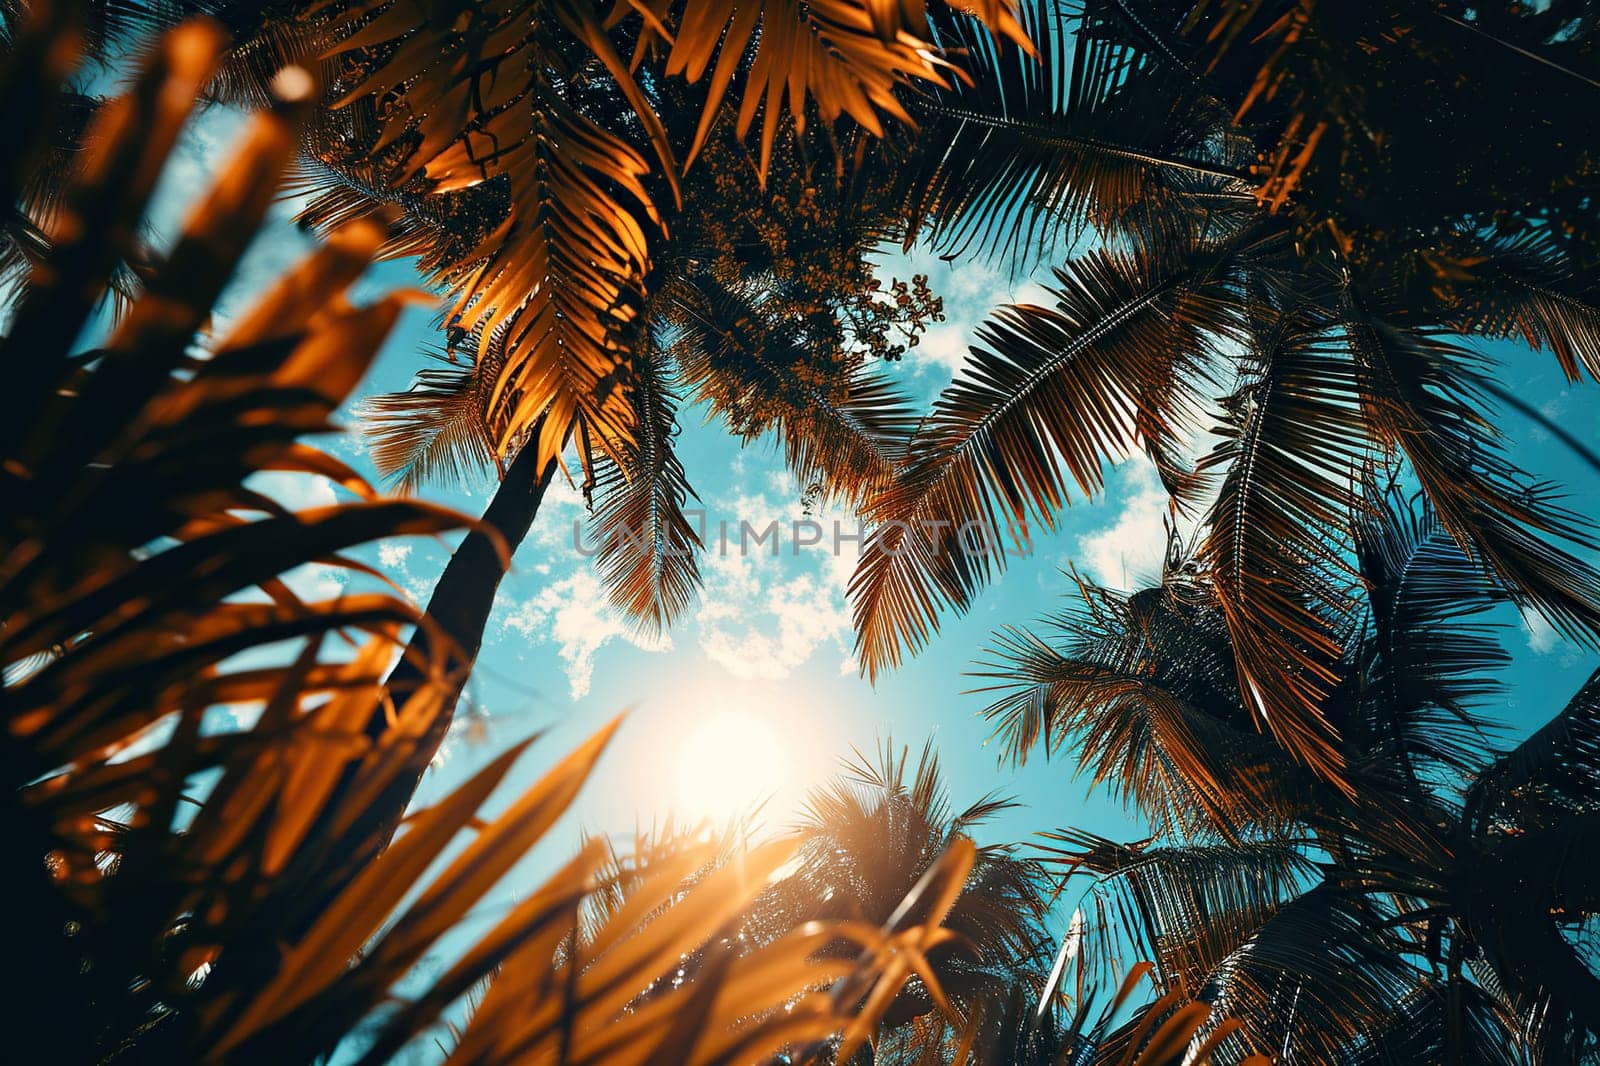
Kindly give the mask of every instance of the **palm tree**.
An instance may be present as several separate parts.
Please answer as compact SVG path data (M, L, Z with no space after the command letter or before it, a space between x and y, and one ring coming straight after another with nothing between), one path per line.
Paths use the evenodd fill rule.
M774 439L807 498L855 500L886 481L913 425L910 405L877 367L898 355L942 312L922 278L881 299L870 258L887 224L882 198L860 196L858 167L820 176L793 135L782 136L763 191L751 183L743 151L728 134L717 134L681 184L685 208L671 218L672 238L660 244L634 341L627 400L634 417L629 439L606 443L580 422L572 437L588 474L581 486L591 508L587 541L598 548L595 562L616 610L646 631L660 633L693 603L699 586L700 538L685 512L695 495L674 450L680 406L698 402L743 440ZM465 537L432 591L427 613L454 642L464 664L473 661L510 555L530 530L558 463L529 445L498 459L489 399L507 356L505 329L475 358L475 335L455 323L447 331L456 346L411 389L367 401L368 430L378 468L402 487L495 464L499 484L479 527ZM307 213L318 221L344 220L355 189L336 177ZM392 683L402 692L418 678L402 663Z
M1054 968L1044 921L1048 906L1041 864L1012 845L975 845L972 838L990 818L1013 804L990 794L960 812L953 811L931 741L911 765L908 751L886 740L872 759L856 751L833 780L814 788L790 837L796 845L788 877L759 895L743 918L721 930L721 943L747 953L764 951L813 921L841 929L859 924L894 929L925 923L930 906L945 914L939 942L927 941L924 965L896 996L879 1003L878 1021L857 1051L829 1042L791 1053L791 1062L1015 1066L1079 1061L1111 1032L1112 1021L1152 970L1148 963L1132 967L1113 996L1105 996L1104 974L1088 970L1082 922L1074 922L1059 963ZM754 813L716 831L668 822L637 834L627 849L610 844L601 880L578 936L581 943L627 908L639 906L637 895L658 869L702 865L684 881L694 885L738 862L759 837ZM1209 1009L1198 1007L1161 1020L1129 1066L1194 1066L1208 1062L1209 1046L1185 1058L1192 1044L1220 1044L1238 1024L1218 1017L1207 1034L1195 1034L1212 1019ZM697 979L716 963L707 952L694 952L643 994L645 999ZM852 941L819 939L816 958L841 965L861 950ZM968 848L974 859L964 884L949 880L941 857Z
M432 624L402 598L358 591L309 602L285 578L312 561L364 570L339 553L377 539L459 529L467 517L416 501L385 499L338 461L306 444L354 389L401 309L402 294L355 308L344 297L388 235L370 220L345 226L200 353L201 328L277 191L313 97L307 71L286 69L273 107L254 116L242 144L102 348L72 348L131 240L174 141L222 56L220 31L201 21L164 35L128 94L100 108L51 230L47 254L23 291L1 348L16 372L0 443L0 709L4 715L0 880L9 943L30 971L4 998L10 1055L24 1062L316 1062L340 1051L377 1064L447 1019L454 1005L478 989L477 1009L458 1031L457 1061L748 1062L837 1035L856 1042L919 959L945 913L915 896L926 921L894 931L816 926L734 958L713 937L771 883L794 849L783 841L751 847L716 877L686 881L705 856L660 870L575 953L564 950L604 867L604 848L593 841L479 935L447 948L441 940L562 817L618 726L608 726L495 814L477 814L529 744L515 745L434 806L420 812L380 856L367 806L426 764L431 724L448 713L447 661L424 663L425 685L399 700L384 682L406 627ZM22 25L0 80L6 134L25 134L35 104L58 91L79 37L69 12L36 9ZM248 485L265 469L335 478L361 499L292 512ZM710 962L698 981L635 1009L635 993L701 949ZM842 934L857 939L861 962L820 968L810 956ZM1 173L15 190L33 153L21 136ZM938 864L943 880L963 883L971 849L954 848ZM448 955L437 976L417 984L417 963L439 951ZM379 703L392 724L373 737L367 723ZM833 995L814 991L835 978L847 984Z
M1479 5L1376 0L1352 4L1089 0L1075 7L1037 0L1020 17L1039 60L958 23L939 26L939 43L967 48L973 76L915 106L926 148L903 173L907 207L941 248L1001 250L1023 265L1063 243L1081 249L1056 270L1050 306L1006 306L982 330L967 366L923 423L894 482L868 510L880 529L866 547L852 587L860 656L869 676L926 643L944 608L963 609L1006 560L954 550L963 523L1050 525L1072 491L1100 492L1105 463L1142 450L1156 465L1176 509L1201 517L1199 552L1230 640L1245 708L1281 745L1332 782L1341 780L1340 739L1321 709L1336 679L1342 621L1353 605L1345 565L1361 510L1355 471L1398 453L1454 540L1519 603L1581 641L1600 635L1600 578L1580 553L1596 542L1591 523L1530 480L1501 449L1493 422L1493 366L1459 339L1516 337L1553 350L1570 380L1600 372L1600 323L1593 285L1600 221L1594 210L1595 163L1580 147L1594 135L1593 9L1570 2L1486 16ZM1193 458L1213 417L1214 445Z
M459 242L429 264L454 293L453 323L476 338L479 356L502 345L485 412L499 453L532 440L538 469L557 455L580 424L596 448L619 459L633 424L627 375L660 231L683 200L677 151L693 162L726 117L741 141L761 113L757 179L764 181L787 115L802 132L812 108L825 126L845 114L862 129L882 134L882 117L907 118L894 90L905 80L944 81L923 20L909 8L841 0L801 6L783 1L730 8L713 2L638 7L603 21L589 4L565 3L535 19L526 4L458 11L405 2L355 5L336 16L334 50L347 60L338 92L373 136L357 143L385 187L433 198L492 183L508 208L486 223L480 239ZM977 4L996 26L1015 28L1001 3ZM676 91L679 78L700 88L692 102ZM551 413L536 435L529 431L547 409Z
M870 256L894 228L895 202L881 192L884 155L870 131L812 126L770 130L759 167L748 156L737 121L701 128L705 94L671 75L669 56L641 67L657 115L650 120L673 143L694 141L695 167L641 177L667 232L653 238L637 306L620 338L611 405L628 408L626 431L555 399L508 414L502 393L519 371L522 324L456 309L445 320L448 365L425 369L413 389L368 402L369 429L379 469L407 489L427 478L494 465L500 481L482 524L464 539L432 593L427 611L467 665L473 661L509 556L529 531L557 465L543 436L559 421L582 467L599 570L616 609L643 628L658 633L693 602L699 585L699 537L683 512L694 493L673 448L680 405L698 402L742 439L776 439L807 498L857 500L887 481L912 427L911 407L875 365L898 357L942 311L923 277L881 292ZM493 166L482 183L461 190L398 180L386 139L401 127L369 120L373 100L363 97L346 109L348 124L313 141L304 187L314 192L303 221L321 227L369 214L384 203L404 209L407 221L385 254L417 254L438 279L456 285L521 207ZM581 106L626 130L627 91L597 88ZM403 662L392 683L402 692L419 680Z
M1218 1008L1243 1023L1223 1048L1299 1061L1507 1062L1584 1061L1600 1047L1600 977L1581 945L1600 912L1600 868L1593 849L1600 728L1600 674L1590 680L1555 718L1512 750L1496 754L1475 708L1498 690L1487 672L1507 661L1483 615L1509 597L1460 546L1427 502L1367 487L1372 506L1356 524L1362 611L1344 620L1332 683L1318 710L1337 728L1350 791L1335 787L1255 731L1237 679L1236 650L1213 579L1177 552L1163 585L1125 596L1084 584L1079 605L1056 620L1049 639L1015 628L1001 633L983 672L1003 694L988 709L1011 757L1020 760L1041 741L1057 750L1076 741L1078 770L1112 783L1153 825L1151 839L1123 844L1074 829L1054 833L1045 858L1089 883L1084 898L1106 962L1127 948L1155 960L1164 1010L1195 1001ZM1133 1022L1109 1049L1134 1039Z
M935 866L938 857L957 840L970 840L990 818L1015 804L991 793L959 811L953 810L931 740L923 747L916 763L890 740L881 744L875 760L856 752L835 778L810 792L796 829L801 839L796 873L757 902L744 933L756 944L769 942L774 932L804 921L860 921L875 925L918 920L917 913L898 913L899 900ZM975 864L944 922L957 939L928 953L941 996L931 984L912 983L885 1012L877 1040L878 1062L908 1062L946 1037L946 1023L971 1021L1023 989L1038 1004L1052 947L1044 927L1046 893L1038 864L1011 845L979 845Z

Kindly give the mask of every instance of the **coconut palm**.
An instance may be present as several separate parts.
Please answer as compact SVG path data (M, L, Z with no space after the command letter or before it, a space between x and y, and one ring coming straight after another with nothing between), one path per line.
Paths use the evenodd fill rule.
M873 758L856 751L833 780L814 788L792 833L796 846L789 876L760 895L741 921L722 930L722 943L741 951L758 952L809 922L846 926L858 923L892 929L915 925L926 917L921 906L906 906L907 898L938 899L947 908L941 943L927 945L926 968L883 1004L869 1040L855 1052L830 1043L810 1049L816 1062L1009 1066L1078 1061L1112 1030L1112 1020L1150 973L1149 964L1134 966L1111 995L1102 972L1090 972L1082 923L1075 920L1056 966L1045 926L1048 894L1040 863L1012 845L973 845L985 822L1013 804L992 794L958 812L952 808L931 741L911 764L908 751L886 740ZM580 931L580 942L629 905L655 869L693 855L704 865L685 882L692 885L735 863L761 836L756 813L714 831L668 822L636 834L629 848L611 844L601 880ZM1168 1066L1195 1045L1220 1043L1238 1024L1218 1017L1205 1035L1195 1035L1212 1017L1205 1007L1166 1017L1139 1049L1138 1066ZM645 994L651 996L698 978L715 960L705 952L695 952ZM975 858L964 885L955 885L945 875L940 857L971 846ZM816 944L819 958L848 959L859 947L843 940ZM1207 1063L1208 1047L1182 1061Z
M762 169L753 163L733 121L706 131L693 168L669 181L665 172L644 179L659 201L666 234L655 239L637 315L626 332L627 372L616 384L632 422L624 437L579 416L568 426L592 514L588 541L598 546L596 565L620 614L657 633L694 602L699 583L697 531L684 513L693 495L688 474L674 453L679 408L697 402L742 440L776 440L807 499L858 499L888 479L913 425L910 406L877 367L899 356L942 311L923 278L883 287L870 256L894 228L896 203L880 191L885 154L873 135L860 129L792 128L776 131ZM471 659L476 652L508 555L527 535L557 464L534 445L546 414L530 413L512 445L504 443L510 418L494 398L505 379L517 328L451 312L445 317L446 363L425 369L413 389L368 401L368 426L378 468L408 490L426 479L492 468L499 482L481 528L465 539L431 595L430 614ZM454 257L483 240L516 209L501 178L451 193L394 189L371 158L342 139L333 148L314 143L303 186L312 195L303 218L319 228L361 217L385 202L406 212L401 234L385 254L421 254L424 268L446 276ZM674 143L696 138L702 94L646 61L661 126ZM600 116L614 113L619 102L598 97L584 104ZM383 127L361 124L364 102L345 109L372 140ZM415 683L402 669L397 686Z
M1045 858L1088 885L1083 899L1105 963L1127 949L1155 960L1164 1009L1199 1001L1237 1017L1243 1025L1223 1046L1231 1056L1255 1052L1291 1061L1524 1062L1582 1062L1600 1046L1600 976L1582 946L1600 912L1600 870L1594 850L1598 674L1549 723L1508 752L1494 752L1478 708L1498 691L1488 671L1505 662L1485 613L1508 597L1460 547L1423 497L1414 502L1368 487L1375 506L1356 524L1363 611L1343 625L1333 681L1318 710L1337 728L1350 791L1333 786L1255 731L1239 686L1230 629L1210 576L1186 566L1180 551L1161 586L1126 596L1084 585L1079 605L1056 620L1048 637L1015 628L999 635L984 673L1003 694L988 709L1011 757L1021 759L1043 741L1056 750L1078 742L1077 768L1117 787L1154 827L1151 839L1123 844L1070 828L1053 834ZM1136 1039L1132 1022L1110 1049Z
M658 634L693 603L699 587L699 533L686 512L694 498L688 474L675 454L679 409L697 402L742 440L774 439L808 500L857 499L888 478L913 424L910 406L879 368L915 341L941 308L922 280L881 292L869 257L887 224L882 198L860 195L857 167L830 176L804 160L795 136L782 136L763 191L749 180L748 161L730 134L717 134L682 184L685 207L672 218L673 238L662 243L650 279L654 290L642 309L627 401L636 416L630 438L605 448L584 425L572 437L589 473L581 485L591 509L586 538L615 610L640 627ZM367 426L377 467L407 489L428 478L491 470L499 479L480 527L463 539L431 593L427 613L472 661L509 559L530 529L558 465L528 446L497 459L488 398L505 354L505 331L476 359L475 337L457 324L446 331L455 347L410 390L367 400ZM307 215L322 222L342 219L365 195L335 175ZM418 680L402 663L393 682L401 690Z
M806 920L847 920L877 924L916 919L917 914L896 915L899 899L922 878L954 840L972 839L989 819L1015 804L991 793L959 811L953 809L931 741L924 745L915 764L909 761L909 750L885 740L873 759L856 752L835 778L811 791L796 828L802 839L797 873L756 905L748 934L758 943L772 939L764 924L780 929ZM1009 844L979 846L971 875L950 910L946 924L958 939L928 955L946 1002L938 1002L925 987L910 986L886 1012L879 1040L906 1044L899 1053L906 1057L936 1016L969 1018L985 1004L1005 999L1018 983L1033 982L1033 1000L1038 1003L1051 947L1044 929L1044 894L1039 865Z
M492 183L507 205L476 240L460 242L431 263L456 298L453 323L476 339L479 356L501 347L484 412L499 453L533 442L537 469L555 457L581 424L594 447L620 458L635 420L628 402L628 371L662 221L683 201L677 156L698 157L719 121L731 121L741 140L761 113L757 178L764 179L787 116L803 131L809 113L828 126L844 114L862 129L882 134L884 118L907 118L895 92L905 80L943 81L942 65L928 47L926 22L912 8L838 0L804 6L782 0L730 10L718 3L642 4L605 19L586 3L564 3L533 18L528 4L486 5L465 13L405 1L352 5L335 16L333 51L346 58L338 92L373 135L357 144L386 187L433 198ZM1015 27L1001 3L974 4L998 27ZM691 111L672 107L679 79L697 86Z
M1600 325L1593 287L1597 225L1592 137L1594 11L1563 3L1487 16L1478 5L1377 0L1352 4L1089 0L1077 5L1038 0L1020 17L1039 59L957 23L939 27L940 43L967 48L972 77L912 107L930 151L903 172L907 207L941 248L993 250L1025 264L1061 245L1074 251L1055 271L1048 304L1003 307L981 331L968 363L923 424L894 483L868 511L881 529L867 545L852 587L862 665L870 675L926 644L944 609L962 610L1006 561L998 551L974 558L954 549L963 523L1050 525L1072 492L1099 493L1106 463L1140 450L1154 462L1176 508L1202 519L1198 553L1225 623L1246 708L1280 745L1333 782L1341 779L1340 738L1321 710L1333 683L1351 594L1344 568L1361 510L1354 471L1398 453L1455 540L1507 593L1572 637L1592 643L1600 629L1600 579L1581 553L1595 543L1592 525L1530 479L1501 449L1493 422L1494 364L1461 340L1515 338L1552 350L1570 380L1600 371ZM1213 419L1215 442L1196 458Z
M407 298L398 293L357 308L345 296L388 235L375 221L355 221L278 282L228 328L202 338L201 327L276 193L312 100L313 78L293 67L278 76L275 106L257 115L166 258L100 348L72 348L132 238L173 143L221 58L221 33L210 23L188 23L162 38L128 94L100 108L38 267L0 344L17 373L0 443L0 657L5 736L0 896L9 906L8 944L29 962L29 978L5 997L11 1056L24 1062L315 1062L337 1053L381 1063L476 996L470 1020L456 1026L458 1062L757 1061L799 1044L860 1040L920 958L946 907L916 896L926 921L893 932L817 926L733 959L713 937L769 885L794 849L784 841L752 846L717 876L686 883L706 854L660 869L576 951L564 950L604 867L604 847L593 841L475 938L442 941L569 807L617 725L608 726L496 813L477 814L530 742L513 746L409 824L380 856L367 807L428 760L431 723L447 713L451 664L443 654L421 666L426 682L401 699L384 682L406 627L432 624L403 598L354 590L316 601L297 594L287 575L310 562L370 573L340 553L375 539L455 530L468 518L418 501L385 499L335 459L306 445L355 387ZM32 105L57 91L79 40L71 12L40 8L24 22L0 83L7 135L27 132ZM262 494L252 479L267 470L335 479L360 499L293 512ZM711 962L699 981L639 1005L637 992L703 947ZM812 954L841 935L857 938L861 960L823 965ZM940 860L940 877L960 886L973 856L958 846ZM3 172L14 190L31 155L21 137ZM416 965L429 955L444 965L419 985ZM385 707L390 727L370 735L373 706Z

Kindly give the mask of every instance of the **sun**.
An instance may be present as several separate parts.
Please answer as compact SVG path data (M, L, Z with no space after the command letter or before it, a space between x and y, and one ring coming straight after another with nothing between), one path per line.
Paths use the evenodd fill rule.
M689 821L725 821L747 813L783 789L793 776L792 762L776 731L758 713L723 710L696 719L677 742L677 777L674 797L676 814Z

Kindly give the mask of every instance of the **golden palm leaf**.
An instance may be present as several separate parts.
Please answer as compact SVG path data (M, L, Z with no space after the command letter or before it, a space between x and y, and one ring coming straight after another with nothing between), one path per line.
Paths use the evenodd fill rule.
M693 864L653 869L648 883L575 951L564 949L603 856L597 844L583 850L466 947L419 994L397 997L402 981L564 815L617 727L612 722L491 817L478 814L528 746L516 744L434 805L414 813L391 845L373 803L421 771L455 671L448 640L415 669L421 680L402 695L384 687L405 628L431 624L401 597L353 591L308 603L284 580L289 571L383 537L450 531L467 519L421 502L385 500L339 462L299 442L328 425L376 353L407 295L354 308L344 295L387 237L376 222L353 222L271 288L202 359L189 354L198 331L266 211L293 149L313 80L301 70L278 76L279 104L258 116L164 263L103 349L76 356L69 347L149 196L177 134L219 57L219 34L197 23L170 34L129 94L104 109L53 241L4 342L27 400L5 424L0 479L0 663L4 663L4 886L29 919L14 924L37 978L5 1001L20 1032L12 1048L27 1061L93 1061L130 1054L156 1061L315 1061L362 1031L368 1061L380 1061L442 1021L447 1008L489 982L459 1040L458 1060L505 1062L760 1062L784 1049L857 1041L946 933L938 929L971 864L971 850L951 849L927 898L907 901L923 918L900 928L802 926L756 954L733 959L715 938L785 866L792 841L753 846L718 875L690 884ZM244 482L266 469L332 478L360 499L292 512ZM688 952L708 948L715 963L691 986L645 996ZM69 21L36 21L29 59L71 53ZM23 66L4 83L43 99L67 71ZM815 947L845 937L863 950L856 961L816 960Z
M660 1L618 6L604 25L588 2L563 0L530 22L525 1L481 5L462 17L427 0L360 4L339 18L348 31L331 51L349 57L358 72L341 103L384 99L381 133L369 151L394 155L393 185L416 179L431 194L444 194L497 177L508 183L511 207L503 224L440 269L456 298L450 321L486 339L506 326L505 365L490 386L487 415L503 455L540 416L540 458L554 457L580 424L602 448L621 447L634 428L625 391L653 232L661 225L642 148L590 119L573 101L575 83L594 62L626 101L675 196L677 166L665 127L613 44L613 29L627 19L636 42L635 66L647 51L666 49L664 73L706 83L706 102L688 155L698 152L736 79L741 85L736 123L741 137L762 113L760 169L764 174L780 122L787 116L802 127L812 106L826 122L844 115L880 134L883 116L910 121L895 93L913 81L943 83L944 73L920 19L856 0L781 0L735 5L694 1L676 15ZM979 5L1002 31L1021 36L1005 4Z

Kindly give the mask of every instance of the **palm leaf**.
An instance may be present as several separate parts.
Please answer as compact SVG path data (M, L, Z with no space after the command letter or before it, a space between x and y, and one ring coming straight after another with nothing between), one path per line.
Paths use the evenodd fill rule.
M1019 763L1032 743L1051 735L1057 750L1076 750L1075 770L1130 802L1164 833L1208 829L1230 835L1249 823L1274 823L1293 807L1281 767L1252 737L1211 718L1162 685L1145 662L1068 657L1024 629L997 632L976 676L996 680L1005 694L983 710L986 717L999 720L995 735L1006 738L1008 754Z
M1538 824L1552 813L1588 809L1600 799L1596 766L1600 764L1600 670L1593 674L1559 714L1479 773L1466 792L1464 817L1476 832L1491 832L1504 825L1527 827Z
M1074 15L1066 5L1034 1L1022 7L1021 19L1032 48L1006 44L967 20L949 20L940 27L940 42L967 59L962 66L972 74L911 102L923 133L898 181L914 221L927 220L933 243L954 253L972 246L1006 253L1016 271L1085 224L1108 228L1137 207L1143 216L1190 210L1182 194L1233 195L1249 206L1247 174L1227 161L1207 158L1225 140L1215 135L1225 117L1193 93L1171 91L1180 84L1161 74L1164 65L1102 30L1112 15L1094 11L1116 5L1091 3Z
M1548 230L1536 229L1517 236L1498 238L1481 247L1463 251L1460 262L1447 272L1441 285L1449 324L1464 331L1495 337L1519 338L1535 349L1551 349L1569 382L1578 382L1584 372L1600 380L1600 309L1592 286L1585 285L1582 271L1573 264L1571 255Z
M1362 751L1395 757L1414 769L1413 760L1425 759L1463 774L1483 764L1486 723L1469 708L1500 691L1492 675L1510 661L1483 622L1473 620L1504 598L1440 525L1425 499L1412 505L1393 487L1382 491L1369 482L1362 493L1371 503L1355 526L1355 542L1371 620L1375 662L1362 664L1371 678L1366 701L1370 735L1351 740Z
M1015 549L1026 552L1024 523L1035 519L1048 526L1067 501L1070 482L1090 496L1103 488L1103 466L1142 446L1165 460L1201 415L1197 384L1205 379L1216 338L1236 332L1235 307L1223 286L1229 255L1199 249L1179 261L1096 251L1056 271L1055 309L1023 304L1005 308L978 334L982 344L919 431L896 481L868 512L875 526L851 584L859 656L868 677L899 662L902 646L914 652L927 642L944 606L964 611L973 593L1006 563L1003 536L1013 536ZM1185 495L1194 488L1174 473L1172 486Z
M476 362L463 367L431 367L420 370L411 388L404 392L378 395L364 400L359 410L375 469L401 494L413 494L429 481L463 482L491 467L497 459L483 414L487 383Z
M1366 460L1356 370L1337 336L1329 336L1324 325L1291 311L1274 325L1255 356L1260 373L1230 400L1222 439L1203 465L1226 467L1227 473L1207 521L1208 531L1199 554L1211 579L1230 634L1246 706L1287 751L1333 783L1342 781L1343 762L1334 725L1328 720L1322 703L1337 679L1342 617L1349 610L1349 583L1339 529L1356 507L1355 476Z
M687 500L696 498L673 448L678 402L671 377L656 361L636 362L632 398L638 409L634 439L625 449L626 465L599 458L592 490L595 501L588 540L597 546L596 563L614 607L648 633L657 636L694 601L701 581L695 554L704 546L683 510Z
M402 2L385 6L334 48L341 53L399 40L345 95L346 102L407 85L395 115L384 122L373 152L395 144L404 159L386 179L397 186L420 174L431 193L450 193L502 175L509 184L511 211L503 222L439 272L456 297L450 323L480 338L479 359L504 326L504 364L489 385L487 421L498 428L495 445L503 455L517 434L548 412L537 446L542 459L557 455L574 425L582 421L603 441L627 439L631 411L618 381L625 331L638 313L648 258L646 229L656 226L655 208L643 182L650 167L640 152L587 117L560 93L554 81L567 66L567 32L595 47L609 48L588 5L567 3L530 34L512 12L484 12L461 32L452 27L438 34L425 6ZM527 77L510 75L521 61L529 64ZM378 5L352 13L363 18Z
M824 122L831 123L844 114L879 137L884 131L880 113L910 125L911 120L896 92L906 82L945 83L922 13L896 6L837 0L803 4L795 0L764 0L731 8L711 0L692 0L684 9L668 52L665 71L698 83L710 69L706 101L688 157L692 160L705 142L736 76L741 81L736 128L741 139L762 114L758 169L764 174L785 108L798 127L803 128L808 100ZM983 5L994 28L1017 32L1008 0ZM659 0L649 6L658 19L647 21L643 46L648 47L655 27L663 24L669 5Z
M1254 1054L1322 1061L1345 1061L1375 1028L1381 1031L1398 1022L1396 1007L1427 979L1425 973L1404 961L1395 948L1393 936L1375 924L1360 900L1324 883L1269 909L1255 928L1247 917L1215 916L1201 927L1203 937L1216 933L1211 952L1200 956L1213 963L1202 979L1172 994L1174 999L1147 1009L1155 1013L1195 999L1239 1022L1236 1032L1224 1038L1221 1049L1229 1060ZM1126 1047L1137 1033L1131 1021L1122 1034L1102 1045L1108 1050ZM1180 939L1192 927L1179 927Z
M1377 441L1406 455L1440 522L1467 554L1498 582L1521 608L1539 610L1564 636L1593 643L1600 634L1600 573L1571 552L1551 543L1548 537L1591 550L1600 545L1590 519L1558 504L1550 488L1534 485L1503 455L1491 426L1483 419L1478 362L1471 354L1431 335L1396 327L1352 305L1349 332L1362 369L1362 413Z
M1064 867L1066 876L1091 876L1089 899L1100 919L1089 927L1104 929L1105 941L1098 950L1103 962L1121 968L1114 956L1119 935L1134 952L1156 960L1161 990L1202 990L1220 965L1314 881L1315 867L1292 842L1276 840L1162 845L1117 843L1082 830L1064 829L1043 834L1038 848L1045 864ZM1137 916L1134 922L1123 925L1118 916Z

